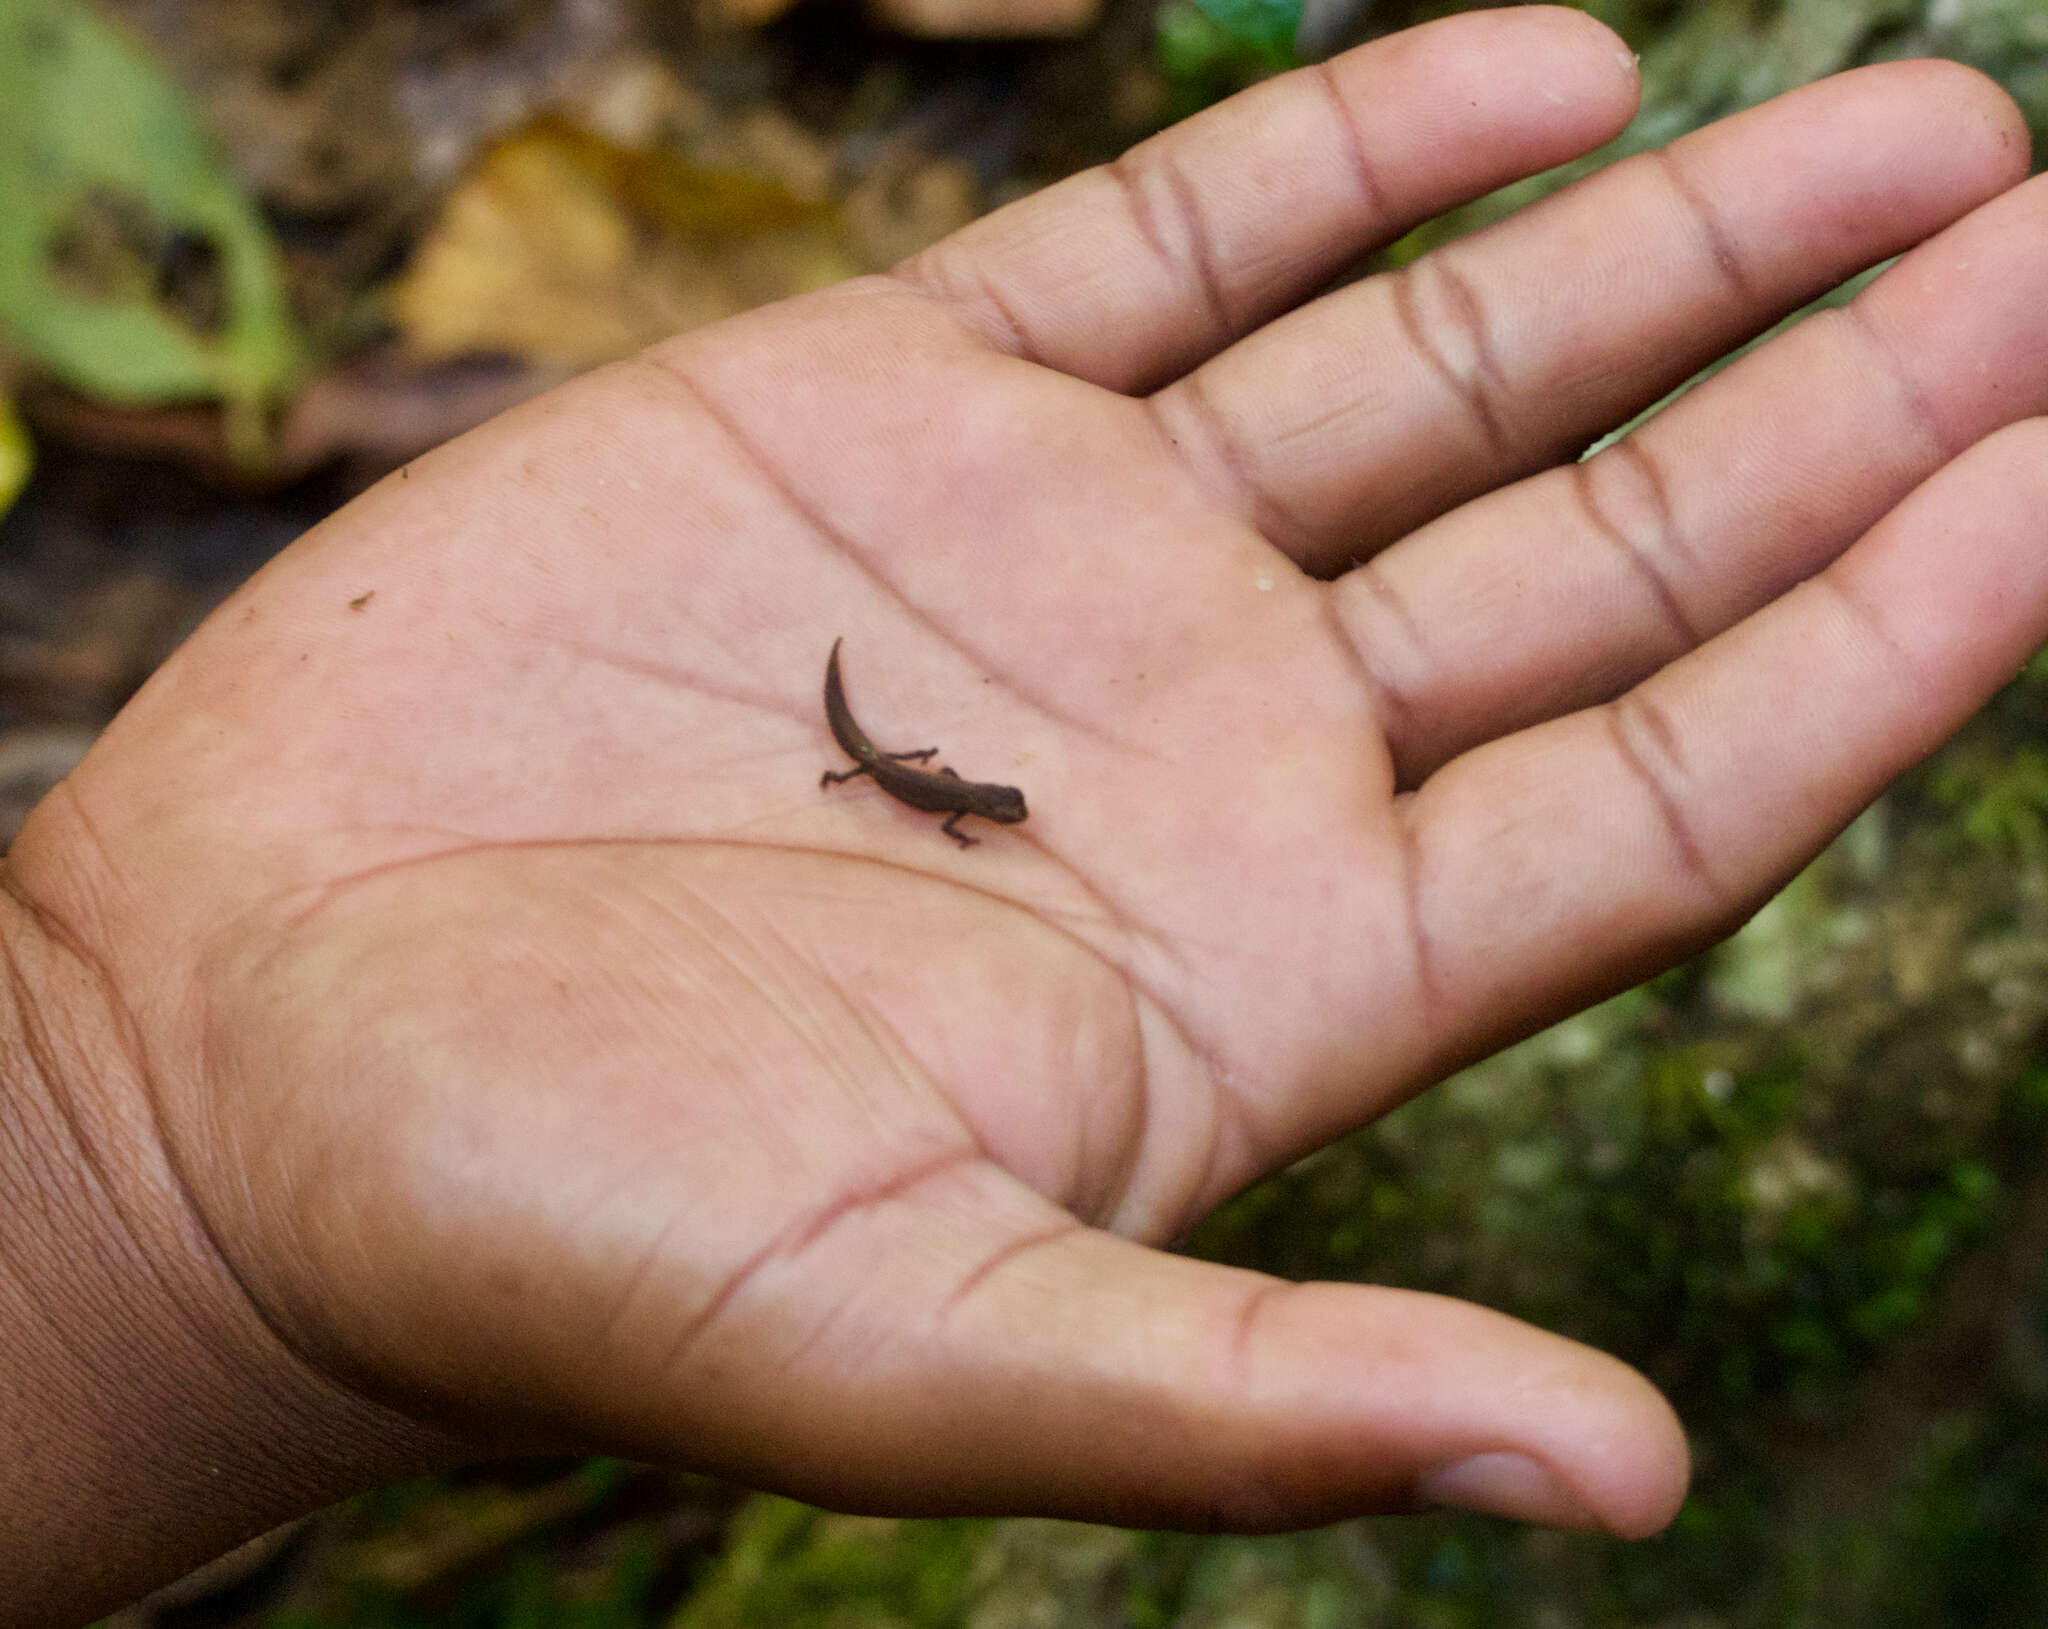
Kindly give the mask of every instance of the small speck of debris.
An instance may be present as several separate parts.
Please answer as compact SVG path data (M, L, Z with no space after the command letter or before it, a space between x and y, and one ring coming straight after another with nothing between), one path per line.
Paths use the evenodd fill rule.
M374 597L375 590L368 590L350 600L348 608L352 611L362 611Z

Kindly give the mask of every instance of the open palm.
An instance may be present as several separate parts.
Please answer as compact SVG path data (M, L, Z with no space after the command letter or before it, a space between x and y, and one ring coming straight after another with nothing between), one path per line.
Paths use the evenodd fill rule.
M160 673L16 845L12 886L82 965L131 1066L78 1091L134 1093L204 1252L254 1311L247 1355L466 1443L580 1443L683 1462L850 1507L1037 1510L1135 1523L1275 1527L1432 1498L1634 1534L1665 1522L1684 1488L1684 1443L1660 1398L1612 1360L1476 1307L1368 1286L1291 1286L1158 1251L1222 1198L1505 1040L1666 965L1732 927L1886 783L1963 719L2048 633L2048 430L2018 421L2048 405L2048 195L2026 186L2019 119L1989 83L1948 64L1900 64L1834 80L1620 166L1403 271L1312 298L1349 260L1447 206L1606 140L1631 112L1634 73L1612 36L1573 13L1533 10L1453 18L1271 84L972 228L903 268L693 334L541 399L390 478L263 571ZM827 651L841 637L850 704L877 744L1024 789L1032 814L964 850L865 778L841 787L819 696ZM1594 459L1578 452L1709 360L1856 270L1941 230L1849 308L1780 337Z

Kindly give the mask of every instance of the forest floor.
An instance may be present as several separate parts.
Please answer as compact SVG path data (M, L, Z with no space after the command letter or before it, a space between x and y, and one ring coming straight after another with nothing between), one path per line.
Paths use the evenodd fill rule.
M1938 1625L2048 1620L2048 728L2048 670L2021 678L1934 763L1910 776L1728 946L1482 1066L1226 1206L1191 1248L1276 1272L1407 1284L1475 1298L1615 1350L1669 1390L1694 1436L1698 1489L1670 1535L1636 1547L1446 1514L1257 1541L1127 1533L1049 1522L887 1522L837 1517L692 1477L608 1461L519 1463L382 1491L273 1534L113 1621L128 1629L216 1626L1039 1625ZM1214 44L1164 45L1153 0L1118 0L1085 38L1051 42L917 43L864 26L850 7L810 3L766 30L699 28L684 8L610 0L419 0L355 7L270 0L122 0L111 6L195 97L279 244L302 350L259 468L212 408L110 405L17 368L10 376L38 468L0 529L0 828L9 833L179 639L266 558L384 472L528 394L668 331L894 260L1001 202L1101 159L1249 77L1257 65ZM1622 21L1669 41L1652 135L1719 112L1707 25L1738 30L1756 84L1917 47L1904 8L1837 6L1826 51L1813 43L1815 10L1794 5L1634 7ZM2039 41L2008 81L2039 89ZM177 295L204 313L205 267Z

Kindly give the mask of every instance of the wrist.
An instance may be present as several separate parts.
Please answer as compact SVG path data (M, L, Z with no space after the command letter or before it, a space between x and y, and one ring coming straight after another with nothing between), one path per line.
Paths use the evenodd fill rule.
M280 1342L248 1299L188 1197L156 1131L143 1042L95 961L8 891L0 892L0 1318L0 1598L14 1627L84 1623L267 1528L351 1491L451 1456L449 1441L362 1399L304 1364Z

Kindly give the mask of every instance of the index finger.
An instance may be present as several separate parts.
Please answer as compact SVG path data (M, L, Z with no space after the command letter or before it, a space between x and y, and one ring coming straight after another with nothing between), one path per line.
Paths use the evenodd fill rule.
M1576 10L1535 6L1450 16L1266 82L1140 144L1114 163L1084 172L977 222L906 262L894 273L950 306L993 346L1115 390L1152 390L1316 291L1350 261L1454 205L1577 156L1618 134L1633 114L1639 87L1633 54L1614 33Z

